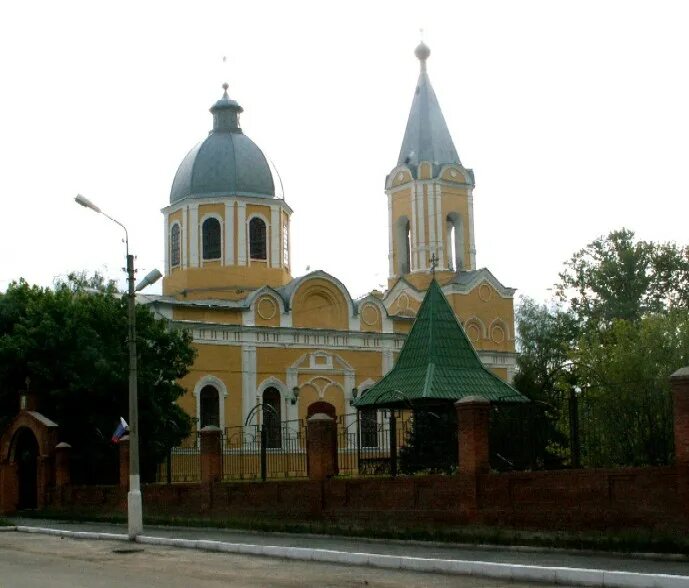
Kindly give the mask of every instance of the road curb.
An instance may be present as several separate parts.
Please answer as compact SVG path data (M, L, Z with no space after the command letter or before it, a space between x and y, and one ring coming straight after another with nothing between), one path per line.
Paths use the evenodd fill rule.
M338 551L315 548L259 545L198 539L172 538L138 535L135 542L146 545L173 547L213 552L231 553L307 561L314 561L391 569L483 577L503 580L544 582L580 586L595 586L621 588L689 588L689 576L613 571L594 569L540 566L465 560L438 559ZM74 531L19 525L15 527L4 527L0 529L78 539L128 541L127 534L83 531Z

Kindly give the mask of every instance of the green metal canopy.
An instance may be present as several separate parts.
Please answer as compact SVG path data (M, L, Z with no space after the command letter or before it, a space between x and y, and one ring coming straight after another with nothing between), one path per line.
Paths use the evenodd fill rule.
M529 402L529 400L483 365L462 327L436 281L432 280L397 362L392 370L354 402L355 408L376 407L402 407L411 405L451 403L467 396L479 396L494 402Z

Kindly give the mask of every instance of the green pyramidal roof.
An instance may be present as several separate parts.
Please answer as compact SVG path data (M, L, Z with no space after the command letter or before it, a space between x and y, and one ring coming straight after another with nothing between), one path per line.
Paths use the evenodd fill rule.
M479 396L495 402L529 402L526 398L483 365L462 327L436 281L432 281L395 366L383 379L363 394L354 403L357 408L372 406L403 406L408 403L456 401L466 396Z

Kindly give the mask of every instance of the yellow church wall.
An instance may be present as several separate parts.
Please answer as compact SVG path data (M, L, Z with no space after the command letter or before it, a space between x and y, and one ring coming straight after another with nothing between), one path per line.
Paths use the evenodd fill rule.
M405 171L400 171L396 173L394 178L390 185L391 187L395 187L403 184L408 182L412 180L412 177L409 171L403 170Z
M375 305L371 303L366 303L359 309L360 323L360 330L363 332L382 332L382 316L379 308Z
M404 276L406 281L412 285L418 290L426 290L432 279L432 274L429 272L420 272L416 273L410 274Z
M419 165L419 169L418 174L419 179L431 179L432 175L432 168L430 163L424 162Z
M199 222L201 223L204 216L209 214L216 215L225 220L225 208L224 204L212 203L214 204L203 204L199 205L198 210L198 214Z
M458 168L446 168L442 173L440 177L444 180L449 182L456 183L464 183L464 176ZM455 171L456 175L455 177L452 177L452 171Z
M281 312L279 303L272 296L263 296L255 303L254 316L255 325L260 326L280 326L280 314Z
M393 331L396 333L407 333L411 330L412 322L411 320L407 320L393 319Z
M190 307L173 307L173 320L186 320L213 323L242 325L242 318L241 311L237 310L217 309L209 309Z
M268 268L263 264L256 264L252 263L251 267L241 266L212 266L206 265L201 268L186 268L181 271L177 271L163 279L163 294L177 296L183 295L189 299L204 299L208 298L231 299L236 299L236 289L244 287L249 290L256 289L265 285L276 287L284 285L290 281L291 277L286 268ZM232 289L228 289L228 285L232 285ZM249 293L244 289L244 295Z
M313 384L309 383L305 377L304 380L300 385L300 393L298 411L298 419L306 419L308 414L308 407L315 402L326 402L332 405L335 409L337 416L342 415L348 412L345 408L344 394L341 387L343 382L336 382L340 386L330 385L322 391L322 398L317 387L320 383L316 378ZM341 380L344 378L335 376L333 380Z
M401 292L389 307L389 312L391 315L400 314L411 313L410 316L414 316L420 307L421 302L406 292Z
M242 415L241 406L242 375L241 370L241 347L210 345L194 343L194 347L197 351L197 356L190 373L180 380L180 384L186 389L185 393L178 401L179 405L194 418L198 418L196 411L196 399L193 393L195 386L203 376L213 376L222 381L226 388L228 394L224 399L224 412L225 426L237 426L241 424Z
M447 218L450 213L455 212L461 216L463 227L463 244L462 259L464 268L470 267L471 260L470 255L470 232L468 208L468 193L466 189L444 187L442 191L443 196L442 200L441 209L443 221L443 227L445 232L445 223ZM447 242L446 236L444 231L443 238L444 248L446 259L449 259L451 252L451 244Z
M492 372L502 379L503 381L508 382L509 382L508 373L506 368L490 368Z
M168 224L165 237L165 247L169 254L170 251L170 230L174 223L183 224L184 209L180 209L169 215L168 220ZM182 239L182 232L180 232L180 246L183 254L186 249L186 245ZM181 266L175 266L170 268L171 273L181 270ZM180 261L185 262L187 258L183 257Z
M349 330L349 311L347 303L342 293L329 281L317 278L307 280L300 285L293 298L292 307L293 326L308 328L325 328L343 330Z
M466 294L450 293L447 298L455 313L463 324L475 317L479 319L486 331L478 341L470 336L477 349L510 352L514 352L515 348L513 328L514 321L513 302L512 298L503 298L489 285L484 283ZM468 334L475 330L469 329ZM502 329L502 336L499 335Z
M175 222L177 222L182 223L183 219L183 215L184 209L179 209L169 215L168 220L169 225L168 230L169 232L169 227Z
M397 221L401 216L406 216L410 223L412 219L411 200L411 189L404 189L397 192L393 193L391 197L392 202L392 220L393 226L389 228L393 233L393 262L394 274L399 266L399 262L397 236Z

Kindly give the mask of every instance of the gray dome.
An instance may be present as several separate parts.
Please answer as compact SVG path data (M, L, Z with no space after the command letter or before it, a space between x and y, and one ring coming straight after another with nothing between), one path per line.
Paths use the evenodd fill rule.
M173 181L170 198L171 204L189 196L196 198L233 195L274 198L275 190L272 174L265 156L256 144L243 133L238 123L238 116L243 110L238 103L229 99L226 90L223 96L210 110L214 119L213 129L205 140L194 147L186 156L180 165Z

